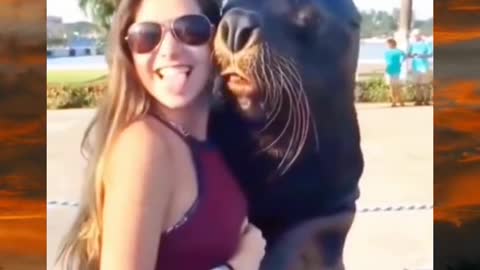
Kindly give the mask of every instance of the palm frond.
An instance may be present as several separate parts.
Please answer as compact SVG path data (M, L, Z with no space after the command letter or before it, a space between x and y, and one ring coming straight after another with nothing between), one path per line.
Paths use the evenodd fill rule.
M110 30L111 19L113 14L115 10L116 2L118 1L112 0L78 0L78 5L87 16L92 18L93 22L97 24L105 30Z

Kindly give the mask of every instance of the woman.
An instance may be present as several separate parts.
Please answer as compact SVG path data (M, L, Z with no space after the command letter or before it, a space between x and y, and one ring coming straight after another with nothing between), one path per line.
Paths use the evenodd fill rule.
M236 270L257 270L264 253L265 242L258 229L246 222L246 205L245 198L221 159L219 153L207 140L206 133L214 70L210 59L213 25L219 21L219 9L214 0L122 0L112 23L111 41L112 59L108 91L96 116L95 127L87 130L85 143L94 129L95 139L89 160L91 170L80 214L64 242L59 259L69 269L76 265L79 269L180 270L205 270L224 265Z

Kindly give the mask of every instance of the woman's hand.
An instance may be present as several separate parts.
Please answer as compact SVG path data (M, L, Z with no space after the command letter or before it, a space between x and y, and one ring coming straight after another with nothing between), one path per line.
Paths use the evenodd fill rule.
M256 227L248 222L247 218L242 226L241 234L241 238L238 249L235 255L229 260L229 264L236 270L255 270L259 269L262 260L265 254L266 241L263 237L262 232Z

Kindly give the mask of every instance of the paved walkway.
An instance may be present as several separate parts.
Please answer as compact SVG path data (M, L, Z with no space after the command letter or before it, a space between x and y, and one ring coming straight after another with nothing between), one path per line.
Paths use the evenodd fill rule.
M433 269L433 211L429 208L433 202L433 107L415 107L391 108L385 104L359 104L358 109L366 166L361 182L361 198L358 203L361 210L365 211L358 214L351 231L345 251L347 270L381 269L386 270L420 270ZM48 129L47 174L48 181L47 200L57 202L48 206L48 255L47 262L51 270L59 240L77 209L69 204L78 202L84 165L80 152L79 144L85 128L94 113L90 110L69 110L67 111L48 111L47 116Z

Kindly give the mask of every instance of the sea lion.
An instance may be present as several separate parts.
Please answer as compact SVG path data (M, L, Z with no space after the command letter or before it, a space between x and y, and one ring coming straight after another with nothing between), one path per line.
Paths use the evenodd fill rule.
M250 221L261 229L268 242L268 250L263 269L293 269L293 264L303 263L302 269L308 269L306 261L314 260L315 269L343 269L342 255L345 238L353 221L355 203L359 196L358 182L363 171L363 157L360 145L360 134L354 102L354 90L359 44L360 15L352 0L229 0L224 3L222 19L218 27L214 41L214 55L225 85L219 88L224 102L212 112L209 130L212 138L216 141L243 188L250 202ZM297 251L295 259L290 260L269 254L290 254ZM332 219L337 222L325 227ZM310 255L313 246L315 256Z

